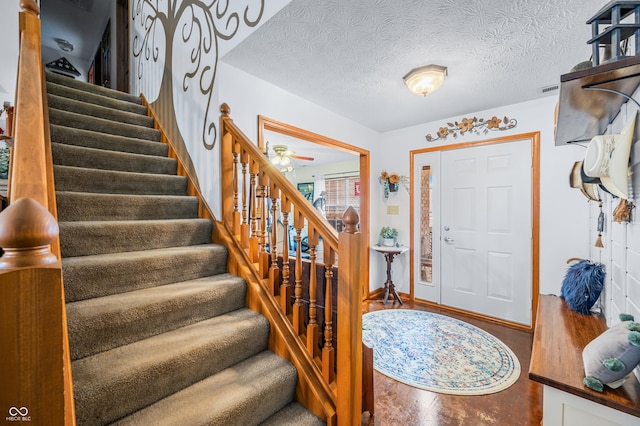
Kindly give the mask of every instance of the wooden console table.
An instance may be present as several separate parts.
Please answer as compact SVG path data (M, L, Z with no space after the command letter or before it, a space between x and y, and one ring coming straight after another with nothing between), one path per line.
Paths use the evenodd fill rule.
M407 251L409 247L401 246L389 246L391 247L375 245L371 248L379 253L384 254L386 262L386 281L384 284L385 291L384 302L386 304L390 293L401 305L403 303L396 290L391 277L392 273L392 264L394 257Z
M619 389L612 389L606 386L602 393L593 391L583 386L584 372L582 351L588 343L607 329L605 319L600 315L581 315L571 310L563 299L550 295L540 295L529 373L529 378L544 385L543 396L543 418L544 426L597 424L598 425L640 425L640 385L633 373Z

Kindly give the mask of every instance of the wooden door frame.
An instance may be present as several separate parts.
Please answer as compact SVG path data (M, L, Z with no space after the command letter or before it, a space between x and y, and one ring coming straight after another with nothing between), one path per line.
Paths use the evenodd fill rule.
M361 188L360 199L360 232L362 233L365 244L363 248L364 257L363 290L363 300L367 299L370 293L369 284L369 274L370 216L370 153L368 150L334 139L288 124L260 115L258 117L258 146L263 150L265 145L264 131L272 131L309 142L317 144L359 156L359 172Z
M414 177L415 169L415 156L426 153L462 149L486 145L490 145L528 139L531 144L532 166L531 175L532 213L531 217L532 223L532 257L531 261L532 277L531 325L528 326L475 313L422 300L416 301L414 293L415 279L414 257L416 252L414 245L415 207L414 197L415 191L420 190L415 178L410 180L410 285L410 300L416 303L432 306L446 311L462 313L469 316L475 317L516 328L530 330L534 327L536 318L539 295L539 253L540 231L540 132L538 131L479 141L437 146L410 151L410 176Z

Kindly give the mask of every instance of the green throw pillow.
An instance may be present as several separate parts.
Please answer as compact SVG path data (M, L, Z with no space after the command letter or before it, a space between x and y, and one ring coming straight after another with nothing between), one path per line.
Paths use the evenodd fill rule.
M583 360L586 377L583 382L588 388L602 392L604 385L614 388L621 386L625 378L640 362L640 324L627 319L631 316L621 314L622 322L611 327L589 343L583 350Z

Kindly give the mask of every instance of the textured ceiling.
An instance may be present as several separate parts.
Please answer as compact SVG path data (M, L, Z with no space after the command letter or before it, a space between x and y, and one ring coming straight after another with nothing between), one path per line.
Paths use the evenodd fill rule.
M401 0L397 1L369 0L294 0L226 56L223 61L377 131L387 131L542 97L541 88L558 83L560 75L569 72L574 65L590 58L591 48L586 43L592 33L586 21L607 3L602 0ZM410 93L401 80L410 69L432 63L448 67L449 76L441 88L426 98ZM509 114L497 108L496 115Z

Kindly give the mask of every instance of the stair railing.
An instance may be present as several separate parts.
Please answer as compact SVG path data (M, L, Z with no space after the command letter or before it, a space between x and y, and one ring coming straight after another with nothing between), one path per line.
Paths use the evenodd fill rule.
M301 382L308 384L314 394L320 394L324 390L329 394L330 407L325 406L323 415L330 424L350 425L360 424L362 409L362 316L361 312L363 237L357 230L359 217L351 206L342 217L346 229L339 235L307 200L268 159L264 153L235 125L229 115L229 107L224 103L221 108L221 127L222 223L235 238L259 276L270 300L279 307L279 314L289 325L277 333L290 333L293 339L286 336L281 340L286 344L297 345L308 361L308 367L297 365ZM308 259L302 260L303 233L308 246ZM304 397L304 388L296 394ZM294 241L295 249L289 245Z
M11 151L8 192L9 206L0 213L0 245L4 252L0 260L0 368L2 382L0 389L0 410L8 421L29 421L35 424L70 425L75 424L71 378L71 373L62 278L53 172L41 51L39 9L34 0L22 0L19 17L20 45L14 119L12 128L13 144Z

